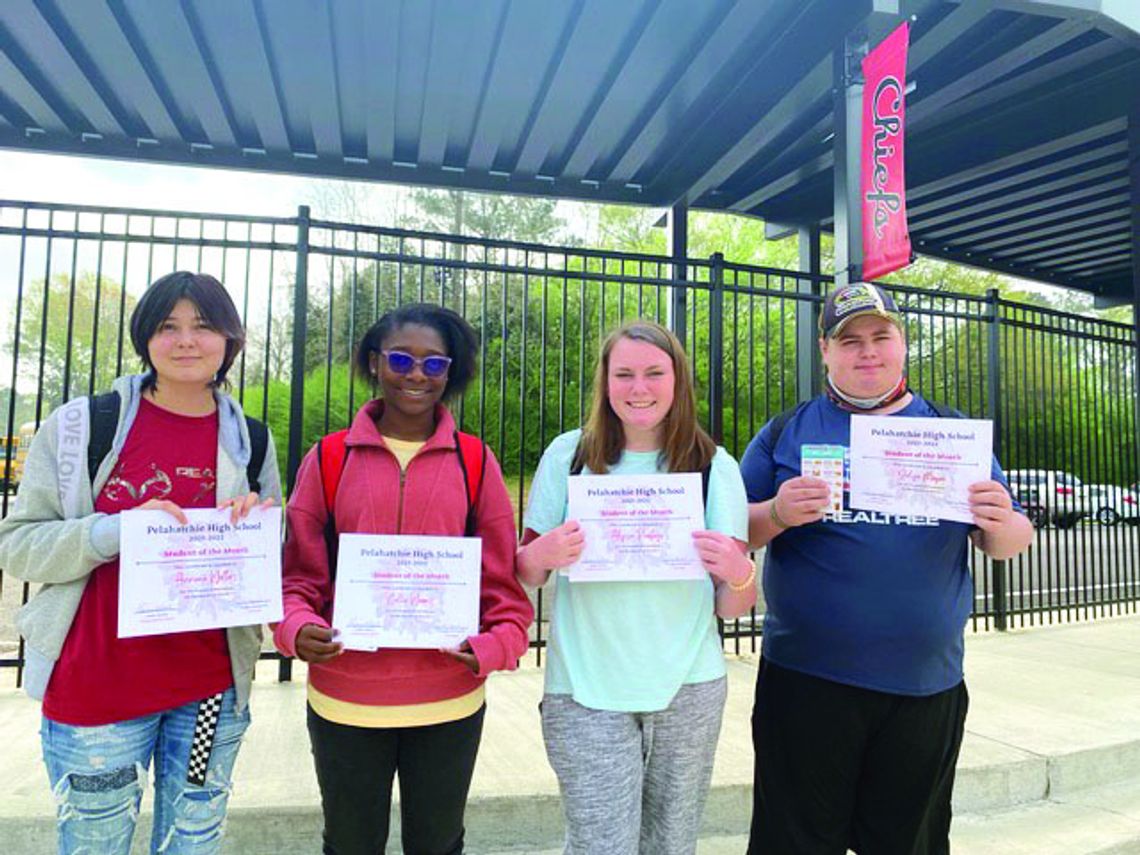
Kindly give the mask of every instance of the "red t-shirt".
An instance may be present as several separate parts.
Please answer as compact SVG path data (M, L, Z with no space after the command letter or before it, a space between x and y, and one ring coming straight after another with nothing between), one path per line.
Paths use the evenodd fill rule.
M91 574L43 700L43 712L49 719L71 725L92 726L121 721L170 709L217 693L233 685L225 631L220 629L121 639L117 637L119 562L117 558L96 568ZM185 508L215 507L215 476L218 430L218 416L185 416L166 411L144 398L115 468L94 504L97 511L109 514L131 509L153 498L168 499Z

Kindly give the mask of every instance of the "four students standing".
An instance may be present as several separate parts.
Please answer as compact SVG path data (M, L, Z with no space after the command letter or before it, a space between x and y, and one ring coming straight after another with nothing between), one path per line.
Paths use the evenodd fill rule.
M309 663L308 723L324 816L324 852L339 855L384 851L393 779L399 777L404 852L462 853L464 808L482 729L486 675L514 667L526 649L533 610L520 582L537 587L556 575L542 718L547 755L559 781L567 827L566 853L693 853L726 698L725 664L716 619L743 615L756 603L755 569L746 549L773 541L764 573L769 607L754 719L757 757L752 853L829 853L849 844L870 852L944 852L949 788L966 705L959 652L965 615L931 603L945 630L930 641L931 662L898 665L915 678L845 679L844 674L877 669L873 626L828 642L810 632L872 620L865 597L839 596L824 612L791 596L811 581L788 567L846 560L825 543L827 488L799 476L799 442L846 442L843 412L926 414L901 375L906 349L889 296L870 285L837 307L834 293L825 307L821 342L833 393L757 436L739 467L698 425L691 369L678 339L658 324L638 320L614 330L602 345L587 424L552 441L534 474L520 548L502 471L486 445L459 432L444 402L460 395L475 373L477 335L457 313L420 303L388 312L363 336L355 366L380 394L360 408L348 430L324 438L304 457L287 510L283 620L273 629L276 647ZM255 479L250 426L221 387L245 334L220 282L197 274L175 273L151 285L132 318L132 339L148 373L116 381L120 410L113 444L91 482L65 483L58 464L62 417L89 402L80 398L50 416L33 442L17 507L0 525L0 565L15 576L48 583L19 618L28 646L28 680L44 691L44 759L59 805L60 851L127 852L147 765L153 756L157 791L154 851L216 853L258 645L257 627L117 640L114 629L119 511L131 507L161 508L182 521L182 507L230 506L235 519L280 492L272 440ZM344 650L333 629L336 536L342 532L480 537L482 557L478 632L445 650ZM706 579L576 584L558 570L575 562L586 544L582 526L566 516L569 476L701 473L705 529L692 534ZM866 717L915 718L907 734L942 727L949 735L917 815L888 834L833 781L837 801L821 810L811 793L836 770L834 752L802 735L811 714L849 709L846 733L877 726ZM940 587L920 567L844 564L843 574L890 597L898 584L966 591L965 534L991 554L1013 554L1029 543L995 461L995 478L975 490L976 525L921 533L910 558L948 551ZM195 722L211 697L221 709L206 781L187 784L186 769ZM838 772L861 788L860 756L912 768L914 751L844 746L854 765ZM902 707L932 693L954 698L940 726ZM91 733L109 733L115 760L95 764ZM211 821L194 824L180 818L181 804L210 803ZM824 697L811 681L838 683L831 693L865 693L865 700Z

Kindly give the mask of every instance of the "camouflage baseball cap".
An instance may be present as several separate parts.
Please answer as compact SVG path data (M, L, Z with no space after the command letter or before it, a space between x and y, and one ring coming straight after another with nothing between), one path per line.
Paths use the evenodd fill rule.
M825 338L833 338L853 318L868 314L882 317L893 322L902 330L902 320L895 302L889 294L873 283L857 282L836 289L827 297L820 318L820 333Z

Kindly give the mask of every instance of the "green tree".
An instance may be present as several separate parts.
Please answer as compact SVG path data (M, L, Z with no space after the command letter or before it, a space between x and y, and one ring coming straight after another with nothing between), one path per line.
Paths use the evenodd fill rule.
M48 283L41 279L25 292L19 329L17 371L23 382L37 385L42 392L40 413L24 414L28 418L41 417L69 398L107 388L125 366L133 366L136 362L125 326L136 302L116 281L84 271L73 279L67 274L56 274ZM16 340L10 339L3 345L10 359L17 356Z

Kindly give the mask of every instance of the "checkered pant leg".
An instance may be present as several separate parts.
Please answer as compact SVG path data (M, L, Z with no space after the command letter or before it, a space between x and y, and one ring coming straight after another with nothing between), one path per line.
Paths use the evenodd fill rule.
M189 758L187 780L191 785L204 786L208 767L222 705L223 693L219 693L202 700L199 704Z

